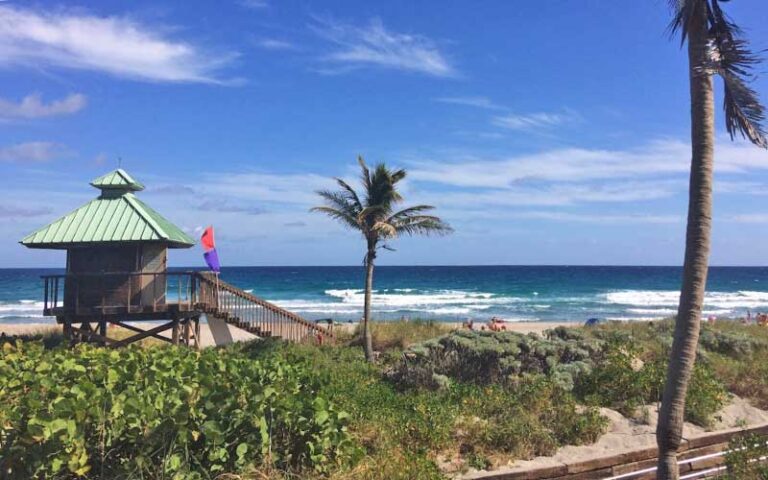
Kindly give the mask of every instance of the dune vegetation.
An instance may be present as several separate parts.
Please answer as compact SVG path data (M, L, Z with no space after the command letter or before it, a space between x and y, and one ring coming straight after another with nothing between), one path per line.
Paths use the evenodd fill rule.
M643 408L660 400L672 330L671 322L606 324L591 328L555 329L542 336L502 332L451 331L443 324L426 321L372 323L373 346L381 352L376 363L367 363L355 332L337 346L298 345L272 340L195 351L185 348L149 344L116 350L84 345L69 350L46 339L5 341L0 354L0 465L7 478L228 478L439 479L448 471L494 468L510 461L552 454L561 446L593 443L609 426L599 409L606 406L641 421ZM686 408L687 420L706 427L733 392L764 408L768 381L768 329L725 322L705 326Z

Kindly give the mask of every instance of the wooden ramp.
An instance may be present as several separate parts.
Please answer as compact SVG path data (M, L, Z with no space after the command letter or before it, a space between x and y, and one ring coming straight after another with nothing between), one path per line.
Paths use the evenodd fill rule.
M198 272L197 302L196 308L207 315L222 320L228 324L244 330L259 337L275 337L295 342L328 343L334 340L332 329L326 329L293 313L223 281L214 274L206 272Z

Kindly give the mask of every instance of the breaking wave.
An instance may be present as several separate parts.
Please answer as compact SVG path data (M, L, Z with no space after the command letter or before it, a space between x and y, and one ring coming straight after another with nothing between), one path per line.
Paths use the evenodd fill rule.
M43 302L32 300L20 300L17 302L0 302L0 320L11 321L15 320L22 321L40 320L48 318L42 315L44 306Z
M624 290L606 293L602 295L602 302L623 307L629 314L666 316L677 314L676 310L679 300L679 291L661 290L657 291L651 290ZM743 291L731 292L706 292L704 303L704 314L717 316L742 315L748 310L758 310L768 309L768 292L752 291Z

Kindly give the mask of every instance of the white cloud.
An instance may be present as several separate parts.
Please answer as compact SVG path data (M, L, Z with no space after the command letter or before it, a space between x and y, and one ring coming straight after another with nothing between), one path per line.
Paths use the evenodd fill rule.
M240 0L240 5L247 8L254 9L263 9L269 7L269 2L266 0Z
M511 130L520 131L534 131L543 129L547 129L576 121L578 118L573 112L561 113L543 113L519 114L511 114L494 117L491 122L496 126Z
M59 100L55 100L46 104L39 94L30 94L17 103L13 101L0 98L0 118L5 119L32 119L72 114L81 110L86 106L87 100L84 94L71 94Z
M685 186L684 182L670 181L646 182L614 182L596 185L586 184L551 184L533 187L523 186L515 186L505 189L457 190L428 193L421 192L418 197L418 202L444 205L458 208L473 207L544 206L561 206L591 203L626 203L667 198L680 192Z
M324 57L324 61L338 64L348 69L371 66L416 72L433 76L444 77L455 75L456 71L434 41L422 35L398 33L386 29L381 20L373 19L367 26L361 27L329 20L321 21L312 28L323 37L337 46L338 48Z
M16 144L6 147L0 147L0 162L19 163L42 163L47 162L59 156L68 154L65 149L59 145L51 142L36 141Z
M723 219L730 222L740 223L755 224L768 224L768 214L762 213L752 213L750 214L737 214L728 216Z
M490 98L482 96L460 96L456 97L442 97L434 99L436 101L442 103L466 106L489 110L504 110L504 107L493 102Z
M298 205L307 208L319 202L315 190L326 188L333 188L333 182L331 178L311 173L305 174L284 174L249 172L247 173L214 174L208 175L209 180L200 189L203 193L212 194L238 200L240 205L243 201L255 202L260 205L267 203L294 207Z
M35 217L37 216L46 215L52 212L51 207L29 207L9 205L0 205L0 219L11 219Z
M0 5L0 67L24 66L43 67L50 66L104 72L115 76L147 81L223 83L217 73L232 60L233 54L210 54L187 42L168 38L165 31L147 26L129 18L112 16L98 16L80 13L68 13L60 11L41 11Z
M562 222L599 223L613 224L622 223L636 224L637 223L666 224L684 223L684 217L677 215L659 215L637 214L589 214L551 211L529 211L527 212L517 212L510 215L512 218L540 220Z
M579 182L620 178L660 177L677 174L688 174L690 163L690 147L687 143L671 140L651 142L640 148L624 150L610 150L575 148L568 148L546 151L534 154L492 159L470 158L455 162L426 160L411 162L410 179L462 187L495 188L507 188L519 182L541 181L546 182ZM743 143L728 143L722 142L716 150L716 169L718 173L739 174L758 169L768 169L768 156L765 151Z
M256 42L256 45L261 48L268 50L292 50L297 49L295 45L289 42L282 40L270 38L266 38L260 40Z

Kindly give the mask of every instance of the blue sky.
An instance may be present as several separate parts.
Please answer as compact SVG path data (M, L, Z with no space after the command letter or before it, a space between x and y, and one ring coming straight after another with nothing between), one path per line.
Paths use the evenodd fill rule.
M4 180L0 195L0 260L4 266L61 266L61 253L27 250L16 243L21 237L94 197L88 180L121 165L148 186L141 198L195 236L204 225L214 224L224 265L359 265L363 256L361 239L308 209L317 202L314 190L333 186L329 177L356 178L356 155L410 170L403 190L409 203L430 203L457 230L451 237L402 239L379 259L381 264L681 264L682 260L688 160L688 98L686 54L665 32L670 17L666 1L549 0L545 2L395 1L383 2L259 0L57 3L8 0L0 2L0 169ZM723 265L765 265L768 254L768 152L728 140L719 117L713 263ZM768 3L744 0L725 5L758 49L768 48ZM173 265L201 265L199 249L172 252ZM767 66L762 66L754 86L768 100Z

